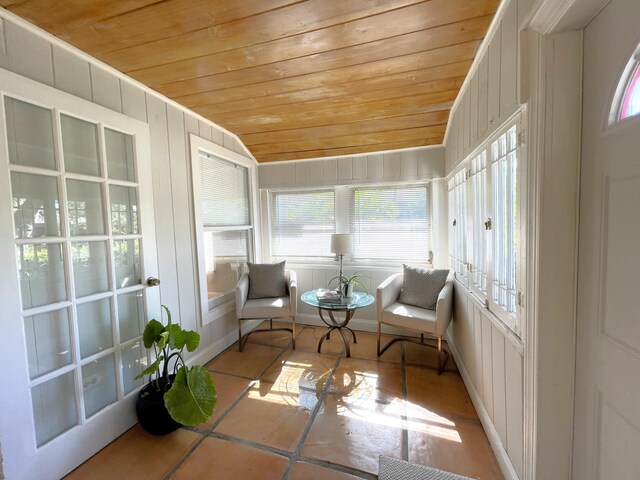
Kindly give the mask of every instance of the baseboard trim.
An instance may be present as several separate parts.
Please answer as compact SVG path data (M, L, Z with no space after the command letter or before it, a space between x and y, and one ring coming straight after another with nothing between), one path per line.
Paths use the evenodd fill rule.
M466 387L478 415L505 479L510 480L519 480L519 477L487 411L464 364L460 355L448 332L445 335L449 349L455 360L457 367Z

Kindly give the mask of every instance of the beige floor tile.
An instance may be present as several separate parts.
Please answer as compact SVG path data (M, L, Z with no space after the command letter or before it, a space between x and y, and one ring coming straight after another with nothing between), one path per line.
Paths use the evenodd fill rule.
M290 474L287 480L357 480L360 478L352 475L335 470L307 463L300 462L296 462L293 466Z
M409 422L409 461L422 464L461 475L486 480L503 479L501 472L480 422L457 419L447 419L443 417L432 418L421 423L415 422Z
M394 399L386 403L374 398L361 398L356 402L346 403L345 397L330 394L326 396L302 449L301 454L306 457L323 460L352 468L358 470L377 474L379 454L399 457L401 453L402 431L402 399Z
M439 414L452 414L474 419L478 418L476 412L460 375L453 372L445 372L438 376L436 370L417 367L406 366L407 400L410 405L414 405Z
M259 381L214 430L215 432L292 452L294 451L309 419L311 413L317 401L316 393L305 390L298 391L297 386L292 385L290 390L286 390L279 385Z
M130 478L156 480L163 478L175 467L194 444L201 438L200 434L183 429L179 429L165 436L155 436L148 433L138 425L136 425L68 475L65 479L73 479L110 480L116 478ZM161 455L150 455L150 452L161 452Z
M214 423L220 418L246 389L253 382L250 380L214 372L210 372L216 387L217 395L217 402L212 417L206 422L196 427L201 430L209 430Z
M276 331L272 332L262 332L251 334L248 338L247 343L251 343L274 346L284 348L291 348L292 344L292 333L287 331ZM292 323L273 321L273 328L292 328ZM269 330L269 321L265 321L254 331L261 330ZM296 325L297 333L302 327Z
M250 479L279 480L288 466L288 460L284 457L221 439L206 438L181 466L172 477L173 480L201 480L214 478L228 480L245 480Z
M336 363L336 357L321 355L314 353L285 350L276 360L261 378L262 381L277 384L288 392L292 386L319 391L323 389Z
M354 343L350 332L346 331L347 338L349 341L351 357L378 360L376 347L377 343L377 334L368 332L356 332L357 343ZM317 352L318 345L320 340L327 331L327 328L317 327L307 327L301 332L296 341L296 350L313 352ZM331 355L339 355L345 352L344 342L341 336L338 332L333 332L330 339L324 341L321 350L322 354ZM380 358L381 361L397 363L401 362L401 345L398 343L390 347ZM391 336L382 335L382 344L392 338Z
M212 371L250 378L258 379L261 374L282 351L282 348L255 344L247 343L242 352L239 352L236 344L226 351L206 364L206 368Z
M402 374L400 365L356 358L341 358L334 374L329 391L352 399L363 398L377 398L383 400L388 397L402 399Z
M433 348L421 346L410 342L404 342L406 364L409 365L420 366L435 369L437 369L438 363L438 357L437 350ZM457 372L458 370L452 355L450 353L445 369L446 371ZM436 346L436 340L429 340L426 342ZM443 344L443 350L448 351L448 347L444 341Z

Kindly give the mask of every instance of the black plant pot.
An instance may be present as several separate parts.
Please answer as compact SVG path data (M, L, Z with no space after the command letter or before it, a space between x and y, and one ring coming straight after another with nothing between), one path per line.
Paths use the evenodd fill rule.
M139 391L136 401L136 412L139 423L146 431L154 435L165 435L174 431L180 427L180 424L171 418L164 404L163 395L170 387L175 376L171 375L168 383L162 379L159 380L160 386L159 390L156 389L155 381L148 384Z

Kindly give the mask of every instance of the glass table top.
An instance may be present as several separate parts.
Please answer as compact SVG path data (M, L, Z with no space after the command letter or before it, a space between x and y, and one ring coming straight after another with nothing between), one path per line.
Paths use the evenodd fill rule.
M318 289L316 290L308 291L302 294L301 299L306 304L328 310L352 310L368 306L374 303L374 297L366 292L354 291L352 295L349 299L343 298L340 303L336 302L319 301L317 295L319 293L327 292L330 290L324 289Z

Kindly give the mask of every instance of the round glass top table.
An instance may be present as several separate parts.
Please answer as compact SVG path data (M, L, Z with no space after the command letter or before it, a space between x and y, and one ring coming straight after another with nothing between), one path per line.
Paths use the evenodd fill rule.
M354 343L357 343L355 332L347 326L357 309L371 305L375 301L373 296L364 292L354 291L351 297L341 299L340 303L323 301L318 300L317 294L323 292L327 292L326 288L304 292L300 300L309 305L318 308L320 319L328 326L328 330L320 340L318 346L318 353L321 353L321 348L325 339L329 339L332 332L336 329L340 334L344 342L346 357L350 357L350 352L349 341L344 331L347 330L351 333ZM344 320L340 320L335 317L333 312L345 312ZM329 321L324 317L323 312L328 312Z

